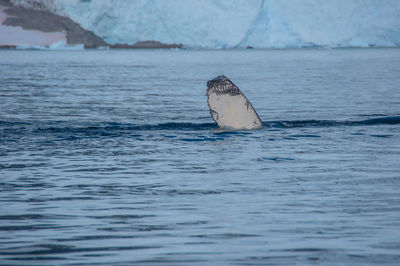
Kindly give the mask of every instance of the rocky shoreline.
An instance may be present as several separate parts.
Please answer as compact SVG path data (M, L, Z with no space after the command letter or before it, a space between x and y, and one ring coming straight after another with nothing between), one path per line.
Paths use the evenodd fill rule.
M57 41L63 41L68 46L81 45L85 48L100 48L102 47L114 49L161 49L182 48L183 44L166 44L151 40L145 41L140 41L134 44L110 44L106 42L100 37L96 35L92 32L82 28L79 24L67 17L60 16L47 11L26 8L18 6L14 6L9 0L0 0L0 34L3 35L0 39L0 48L12 49L24 46L38 46L49 47ZM35 42L29 43L29 35L35 36Z

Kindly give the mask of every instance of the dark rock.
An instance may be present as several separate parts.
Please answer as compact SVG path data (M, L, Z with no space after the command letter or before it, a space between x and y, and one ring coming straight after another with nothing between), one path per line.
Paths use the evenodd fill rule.
M17 47L14 45L0 45L0 49L14 49Z

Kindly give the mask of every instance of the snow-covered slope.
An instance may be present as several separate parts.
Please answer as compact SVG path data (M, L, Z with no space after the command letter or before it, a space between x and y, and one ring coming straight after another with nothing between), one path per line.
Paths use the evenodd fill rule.
M183 44L188 47L221 48L247 47L264 48L306 47L310 46L339 47L400 46L400 0L336 0L332 1L320 0L292 0L288 1L274 0L113 0L11 0L15 3L49 10L59 14L68 16L85 28L92 31L111 44L120 43L134 44L139 41L153 40L163 43Z

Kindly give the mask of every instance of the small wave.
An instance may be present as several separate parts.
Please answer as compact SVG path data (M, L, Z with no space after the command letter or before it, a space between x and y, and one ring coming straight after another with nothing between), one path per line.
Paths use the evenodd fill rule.
M400 116L387 116L389 117L384 117L374 118L357 122L354 122L355 124L368 125L389 124L388 125L396 124L400 124Z
M263 126L267 127L278 128L284 128L307 127L321 127L344 126L349 126L372 125L389 125L400 124L400 116L388 116L386 117L381 117L358 121L346 121L324 120L308 120L286 121L279 121L263 122Z
M185 130L189 131L194 130L206 130L215 128L217 126L213 123L198 123L200 124L192 123L182 123L168 122L170 123L150 124L139 125L131 124L109 123L101 125L94 125L87 127L65 127L59 126L43 127L39 127L34 130L34 133L44 132L48 132L61 133L70 131L79 133L80 132L95 132L93 131L101 132L126 131L152 131L175 130Z
M226 134L226 132L215 131L219 127L214 123L203 123L171 122L155 124L133 124L108 122L93 124L82 124L66 122L61 122L55 121L46 123L24 122L20 122L0 121L0 136L6 136L10 134L14 135L31 133L36 134L60 134L84 135L89 137L94 136L118 136L128 134L132 134L132 132L151 131L189 131L214 130L214 134ZM263 122L264 128L288 128L311 127L357 126L384 125L393 125L400 124L400 116L388 116L358 121L313 120L273 121L267 121ZM310 135L302 137L320 137L318 136Z

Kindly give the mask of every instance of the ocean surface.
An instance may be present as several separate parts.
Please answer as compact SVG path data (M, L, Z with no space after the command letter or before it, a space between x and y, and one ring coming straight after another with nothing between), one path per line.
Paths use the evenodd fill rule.
M0 265L400 265L400 49L300 49L295 50L226 50L212 51L168 50L34 51L0 50ZM220 131L210 117L205 95L206 81L224 73L242 90L262 118L264 128L252 131Z

